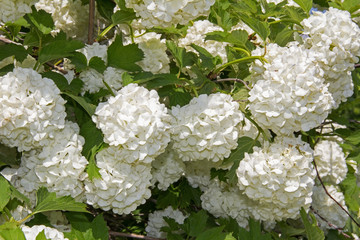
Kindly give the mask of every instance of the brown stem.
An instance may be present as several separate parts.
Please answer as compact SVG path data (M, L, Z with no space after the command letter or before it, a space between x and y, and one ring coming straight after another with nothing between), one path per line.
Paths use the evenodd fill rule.
M5 42L3 43L11 44L22 45L19 43L17 43L13 41L6 38L0 36L0 41Z
M360 68L360 64L355 64L354 67L356 68Z
M226 78L224 79L218 79L213 81L216 82L220 82L233 81L238 82L244 84L244 85L248 90L252 90L251 89L244 80L243 80L236 78Z
M67 74L68 72L62 68L58 66L54 65L50 63L47 63L45 64L53 68L54 68L63 74Z
M95 0L90 0L89 3L89 16L88 33L88 44L92 44L94 42L93 38L94 32L94 25L95 7Z
M342 228L340 228L333 224L327 220L322 216L319 214L317 210L316 210L311 206L310 205L310 210L322 220L328 224L328 226L329 226L334 229L341 233L344 237L351 239L353 238L351 237L345 233L343 232Z
M314 157L313 160L314 165L317 175L318 178L326 194L341 208L350 218L359 228L360 226L360 225L350 214L339 202L330 195L325 186L319 174L316 163Z
M154 240L162 240L164 239L156 238L149 237L142 235L140 235L132 233L122 233L113 231L109 231L109 235L114 236L127 237L139 239Z

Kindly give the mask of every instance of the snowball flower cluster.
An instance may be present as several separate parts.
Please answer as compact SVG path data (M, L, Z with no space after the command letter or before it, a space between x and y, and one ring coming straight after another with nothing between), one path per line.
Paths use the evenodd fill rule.
M204 94L192 99L189 104L182 107L179 106L173 107L171 112L174 117L172 125L173 126L172 133L173 148L178 152L181 158L185 161L193 161L206 159L215 162L221 161L230 155L232 149L237 148L237 141L239 137L239 125L244 118L243 114L239 109L239 104L233 100L230 95L221 93L216 93L208 96Z
M215 0L174 0L170 1L154 0L145 1L131 0L125 0L126 7L133 8L137 15L137 16L141 18L141 23L145 28L158 27L168 27L179 24L185 25L190 21L199 17L200 16L204 16L209 14L210 8L215 2Z
M330 7L329 10L323 13L318 11L313 13L308 19L304 19L301 23L304 28L304 34L308 34L308 38L305 39L306 46L313 51L317 53L316 58L325 72L325 79L330 83L329 90L333 95L334 101L335 99L334 106L336 109L342 101L343 102L353 94L353 85L350 72L354 69L354 64L358 62L358 57L360 54L360 29L352 20L349 12Z
M152 176L153 176L151 180L152 184L158 183L157 187L161 190L165 191L171 184L179 180L182 175L184 174L185 170L185 166L184 162L180 159L178 155L172 148L168 146L164 153L158 156L152 163Z
M145 230L146 230L148 236L156 238L166 238L166 233L162 232L161 233L161 228L167 226L168 226L165 220L164 221L164 217L167 217L176 220L174 221L180 224L183 224L187 216L185 216L182 212L178 210L175 210L170 206L163 210L159 210L149 214L149 219L148 224Z
M31 7L37 0L0 0L1 11L0 12L0 21L3 22L14 21L18 19L27 13L31 13L32 12Z
M259 206L269 204L279 209L277 220L289 218L297 218L301 207L308 208L311 202L312 188L314 184L315 172L312 165L312 151L309 145L298 138L291 137L283 137L277 136L272 144L266 143L262 148L254 147L254 152L250 154L246 153L244 158L241 162L236 172L238 179L238 187L251 199L259 202Z
M207 20L201 20L194 22L193 26L191 26L187 29L187 33L185 37L180 39L178 43L180 47L185 47L187 51L191 51L197 53L190 45L194 44L204 48L210 53L214 56L218 56L225 62L227 61L227 57L225 48L228 43L211 40L205 40L207 34L216 31L223 31L223 29Z
M0 122L0 142L11 147L17 147L19 151L26 151L47 145L50 140L54 138L54 132L64 127L66 114L64 105L65 101L61 98L59 90L52 80L47 78L42 78L42 76L32 69L16 68L12 71L0 78L0 111L2 115Z
M139 48L144 52L144 59L137 63L144 71L148 71L154 74L161 73L169 73L170 69L169 65L170 61L168 57L166 52L167 48L165 43L165 39L161 40L161 34L157 34L153 32L150 32L140 36L140 37L135 38L135 43L137 43Z
M151 164L139 162L135 164L129 164L121 152L115 146L111 146L99 152L96 156L96 162L101 178L95 178L91 181L90 179L85 179L85 190L86 200L88 204L92 205L96 208L101 208L106 211L111 210L115 213L120 214L128 214L146 201L151 196L151 192L149 188L151 185L150 180L152 176L151 173Z
M89 12L88 10L88 6L82 4L82 0L39 0L35 5L36 9L39 10L41 9L51 14L55 24L56 32L62 31L66 33L68 37L77 38L83 40L85 40L87 36L88 22L88 16Z
M259 123L264 128L273 130L277 134L289 135L296 131L307 131L321 124L326 118L331 110L333 99L329 92L323 76L323 72L315 61L314 53L300 46L294 44L287 47L282 48L282 53L278 55L268 63L264 64L265 70L260 76L256 76L258 79L249 93L249 108L255 121Z
M27 240L36 240L39 233L43 231L45 231L44 232L46 239L57 240L68 240L68 238L65 238L63 233L54 228L43 226L45 225L35 225L31 227L27 227L29 226L22 225L21 228Z
M96 124L99 129L101 129L104 135L104 141L110 145L120 148L124 155L127 155L127 161L130 162L137 160L143 161L148 163L164 151L170 140L170 126L171 116L167 114L167 107L159 102L159 96L155 90L149 90L136 84L129 84L116 93L116 97L110 97L108 101L98 105L92 119Z
M348 171L346 163L345 155L338 143L334 141L325 140L321 140L315 145L314 152L314 156L319 174L323 180L334 184L338 184L344 180Z
M323 217L328 221L336 226L340 228L344 227L348 218L347 214L335 203L335 201L328 196L322 186L314 186L313 192L314 192L312 199L312 207ZM346 207L343 193L333 185L327 185L326 188L329 194L339 203L347 210L347 207ZM331 228L330 226L316 215L317 219L320 226L323 230Z

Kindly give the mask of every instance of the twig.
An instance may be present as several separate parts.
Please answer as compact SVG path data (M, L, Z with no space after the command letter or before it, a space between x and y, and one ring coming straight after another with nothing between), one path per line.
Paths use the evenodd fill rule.
M344 237L351 239L353 238L351 237L345 233L344 233L342 229L333 224L327 220L322 216L319 214L317 210L316 210L311 206L310 205L310 210L315 214L322 220L327 223L330 227L336 230L341 233Z
M236 78L227 78L223 79L218 79L213 81L216 82L220 82L233 81L238 82L244 84L244 85L248 90L252 90L251 89L244 80Z
M314 157L313 160L314 165L317 175L318 178L326 194L341 208L350 218L359 228L360 226L360 225L350 214L339 202L330 195L325 186L319 174L316 163Z
M63 74L67 74L69 72L65 70L60 67L47 62L46 65L50 67L54 68Z
M154 240L162 240L164 239L156 238L149 237L142 235L140 235L132 233L122 233L113 231L109 231L109 235L114 236L128 237L133 238L139 239Z
M360 68L360 64L355 64L354 67L356 68Z
M12 44L21 45L21 44L8 39L0 36L0 41L1 41L8 44Z
M94 25L95 7L95 0L90 0L89 3L89 17L88 34L88 44L92 44L94 40L93 41L94 29Z

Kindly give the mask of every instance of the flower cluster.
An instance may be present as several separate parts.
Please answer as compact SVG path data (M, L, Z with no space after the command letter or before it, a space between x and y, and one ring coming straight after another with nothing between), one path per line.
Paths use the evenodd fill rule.
M163 217L167 217L176 220L174 221L180 224L183 224L186 217L182 212L178 210L175 210L170 206L163 210L159 210L149 214L149 219L148 224L146 228L147 235L151 237L160 238L166 238L166 233L162 232L161 229L163 227L168 226Z
M0 22L3 22L14 21L18 19L27 13L31 13L31 6L38 0L0 0L1 11L0 12Z
M333 98L329 92L323 76L323 71L316 62L313 52L295 44L293 44L288 47L281 48L277 46L278 53L273 54L274 58L264 65L265 70L260 68L258 72L263 71L261 75L256 75L254 80L257 80L249 94L249 108L255 120L264 128L273 130L277 134L284 135L289 135L296 131L307 131L321 124L328 115L332 107Z
M174 25L181 24L185 25L190 21L200 16L203 16L208 14L211 6L215 3L215 0L183 0L163 1L159 0L143 1L140 2L136 0L125 0L126 7L133 8L136 13L141 19L140 24L146 28L157 27L169 27Z
M136 84L129 84L116 93L116 97L110 97L107 102L100 103L96 109L93 119L99 129L101 129L104 135L104 141L112 146L118 147L127 157L127 162L133 162L137 160L149 163L157 156L164 151L170 140L170 123L171 117L167 113L167 109L164 104L160 104L158 93L154 90L150 91L143 87L141 87Z
M291 137L276 137L274 142L270 144L266 143L262 148L254 147L254 152L250 154L246 153L236 172L238 179L238 187L252 200L258 201L259 205L270 205L279 210L275 220L282 220L288 218L297 218L301 207L308 208L311 202L312 189L314 182L315 172L311 163L313 153L309 145L298 138Z
M189 104L182 107L179 106L173 107L171 112L174 117L172 125L173 127L172 135L173 147L184 161L193 161L206 159L215 162L221 161L230 155L232 149L237 148L237 140L239 137L239 126L244 118L243 114L239 109L239 104L231 99L230 95L219 93L208 95L202 95L192 99Z
M35 71L31 69L20 68L16 68L11 72L0 78L0 111L2 114L2 118L0 121L0 142L8 146L17 147L19 151L26 151L47 145L50 140L54 138L54 133L60 129L64 128L66 114L64 105L65 101L61 98L59 90L52 80L47 78L43 78Z
M68 238L65 238L63 233L58 231L57 229L45 226L46 225L35 225L31 227L25 226L27 225L22 225L21 228L27 240L36 240L39 233L44 232L46 239L57 240L68 240Z

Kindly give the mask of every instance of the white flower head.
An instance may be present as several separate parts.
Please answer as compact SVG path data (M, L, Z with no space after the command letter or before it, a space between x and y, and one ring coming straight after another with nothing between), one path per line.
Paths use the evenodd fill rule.
M97 208L100 208L106 211L111 210L115 213L120 214L128 214L146 201L151 195L150 187L151 185L150 181L152 177L151 172L151 164L146 164L139 162L132 164L127 163L122 154L117 147L111 146L101 151L96 155L97 165L100 169L99 172L102 178L96 178L91 181L89 179L85 179L85 194L87 203Z
M210 8L215 2L215 0L173 0L169 1L155 0L144 1L130 0L125 0L126 7L133 8L136 13L141 19L140 23L143 27L147 28L156 27L168 27L179 24L185 25L190 21L199 17L208 15Z
M150 91L143 87L141 87L136 84L129 84L116 93L116 97L110 97L107 102L100 103L96 109L95 114L92 119L96 124L98 128L102 130L105 142L112 146L117 146L122 148L125 154L129 155L129 162L137 160L149 162L164 151L170 140L170 126L171 116L167 114L167 110L164 104L160 104L158 93L154 90Z
M236 172L238 179L238 187L251 199L256 201L265 206L271 205L275 208L282 209L281 212L282 219L298 217L299 211L301 207L308 208L311 202L312 188L314 184L315 172L311 163L313 152L309 145L298 138L291 137L282 137L278 136L273 143L267 144L262 148L254 147L254 152L250 154L246 153Z
M1 11L0 12L0 21L2 22L15 21L24 15L28 13L31 13L31 6L37 2L37 0L0 0Z
M204 94L192 99L189 104L182 107L179 106L173 107L171 112L174 117L173 124L172 135L173 147L184 161L193 161L206 159L210 161L217 162L221 161L230 155L232 149L237 148L237 141L239 137L239 126L244 118L243 114L239 109L239 104L233 100L230 95L221 93L216 93L208 96Z
M36 240L37 235L41 232L44 231L44 233L47 239L56 240L68 240L68 238L65 238L63 233L54 228L43 226L45 225L35 225L31 227L29 227L25 225L21 225L21 229L23 232L27 240Z
M2 114L0 121L0 142L11 147L17 147L19 151L26 151L44 146L54 137L54 132L64 127L66 114L64 106L65 102L60 95L60 91L52 80L47 78L42 78L42 76L32 69L16 68L4 76L0 77L0 111Z
M187 216L186 216L180 211L176 209L175 210L170 206L166 208L167 209L154 211L154 212L149 214L149 220L145 230L146 230L148 236L156 238L166 238L166 233L162 232L161 229L163 227L168 226L168 225L164 219L164 217L167 217L176 220L174 221L180 224L183 224Z

